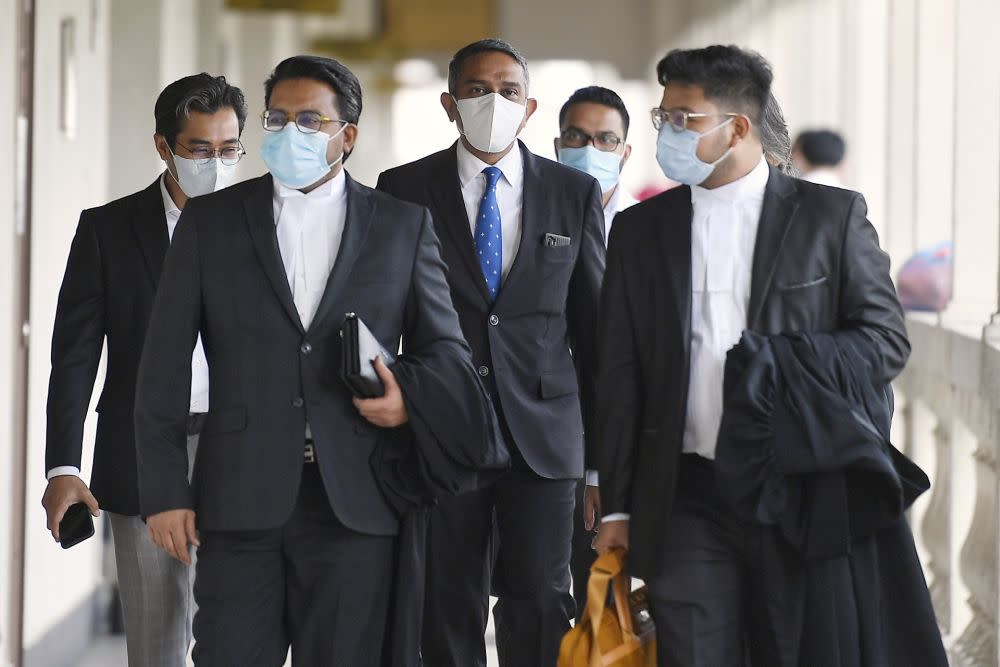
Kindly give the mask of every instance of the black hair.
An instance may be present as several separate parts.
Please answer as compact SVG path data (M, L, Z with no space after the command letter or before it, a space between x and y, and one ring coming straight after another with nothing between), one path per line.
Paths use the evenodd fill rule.
M622 118L625 136L627 138L630 122L629 114L621 97L614 90L598 86L590 86L576 90L564 104L559 113L559 123L561 127L570 108L575 104L588 103L599 104L616 110Z
M238 88L229 84L223 75L216 77L203 72L182 78L168 85L159 95L154 108L155 132L163 136L170 148L174 150L177 136L182 130L182 123L194 112L212 114L224 108L232 108L238 120L240 134L242 134L247 115L247 108L243 92Z
M277 65L265 83L265 107L269 106L271 95L276 84L284 80L297 79L310 79L328 85L336 94L337 109L341 120L354 124L358 123L362 110L362 91L360 82L353 72L337 60L325 57L308 55L300 55L287 58Z
M796 140L796 145L807 162L814 167L834 167L840 164L844 157L846 150L846 145L844 139L839 133L829 130L811 130L800 133Z
M721 107L720 111L741 113L749 117L754 124L759 124L762 113L767 103L773 78L771 66L760 54L734 46L713 45L705 48L684 50L678 49L670 51L657 65L658 82L664 86L672 82L696 85L703 89L705 96Z
M768 99L761 114L760 129L760 137L763 150L766 159L784 173L793 174L793 168L790 156L791 152L791 141L787 125L781 107L773 94L769 94Z
M496 38L490 38L477 41L463 47L455 53L449 64L448 71L448 89L451 94L455 93L462 67L467 60L482 53L491 52L498 52L505 53L516 61L523 69L526 87L529 79L527 62L523 55L514 47L507 42Z

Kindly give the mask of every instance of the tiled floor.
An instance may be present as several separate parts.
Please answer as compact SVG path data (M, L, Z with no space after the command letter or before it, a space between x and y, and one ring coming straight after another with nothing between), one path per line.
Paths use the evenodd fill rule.
M127 663L124 637L118 636L116 637L103 637L98 639L88 652L84 656L82 662L77 663L71 667L126 667ZM492 617L487 632L488 667L497 667L497 661L495 653ZM286 665L290 665L289 661Z

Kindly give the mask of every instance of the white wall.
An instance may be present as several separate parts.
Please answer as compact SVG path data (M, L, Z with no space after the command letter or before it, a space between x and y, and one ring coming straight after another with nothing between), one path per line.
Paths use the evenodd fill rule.
M59 548L45 529L45 516L39 501L45 488L44 467L45 409L49 369L49 351L56 300L70 243L81 209L103 203L107 194L108 155L103 130L108 113L107 98L107 1L98 2L95 26L90 4L71 0L49 0L36 5L34 173L30 293L32 334L29 355L28 481L26 503L26 553L24 645L29 650L50 627L91 595L100 580L101 540L94 538L66 552ZM76 20L77 99L76 138L67 137L60 129L59 102L60 23L66 19ZM89 471L91 446L84 447L84 475ZM84 443L93 443L93 426L89 423Z
M16 99L17 83L17 28L15 2L2 2L0 6L0 69L0 100L9 101L8 112L0 126L0 144L9 148L0 155L0 202L14 202L14 176L15 116L10 112ZM16 339L15 306L16 287L14 276L16 239L13 205L0 206L0 369L12 369ZM13 395L13 378L9 372L0 374L0 438L0 500L6 508L13 506L12 490L13 484ZM0 665L8 665L8 653L11 648L10 570L13 556L11 549L13 522L20 519L9 512L0 512Z

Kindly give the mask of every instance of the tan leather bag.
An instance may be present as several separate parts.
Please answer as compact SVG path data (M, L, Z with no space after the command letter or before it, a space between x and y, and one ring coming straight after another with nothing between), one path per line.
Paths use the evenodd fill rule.
M599 556L592 567L588 585L587 607L581 621L564 636L560 648L558 667L656 667L655 630L647 607L643 608L646 599L644 588L629 594L629 578L624 570L625 551L616 549ZM607 603L609 585L612 590L613 605Z

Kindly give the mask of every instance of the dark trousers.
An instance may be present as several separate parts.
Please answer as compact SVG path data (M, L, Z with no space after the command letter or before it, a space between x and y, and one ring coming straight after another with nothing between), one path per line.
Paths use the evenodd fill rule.
M776 611L786 606L779 591L766 589L760 582L774 579L767 576L769 568L782 566L766 552L771 541L762 539L765 528L748 525L738 520L719 495L711 461L694 455L683 455L678 475L678 491L669 523L662 572L647 581L657 636L658 660L659 667L737 667L748 664L771 667L785 666L795 631L772 622Z
M576 494L576 508L574 513L571 561L571 570L573 581L573 594L576 606L576 619L578 623L586 608L587 589L589 578L590 570L597 556L592 545L595 536L595 532L587 530L584 525L583 516L583 505L586 486L585 480L581 480L577 483Z
M198 609L194 621L194 663L199 666L277 667L283 664L290 644L295 667L333 666L380 667L389 611L396 538L359 534L343 526L332 513L317 465L306 464L296 506L286 525L272 530L250 531L202 531L194 589Z
M442 499L431 515L428 549L428 572L422 647L424 667L484 667L486 663L485 633L488 617L488 598L491 587L499 598L494 614L499 662L502 667L554 667L561 638L569 628L574 609L570 591L569 566L575 480L549 480L538 477L519 460L513 469L489 487L457 497ZM494 515L499 543L492 578L490 570Z

